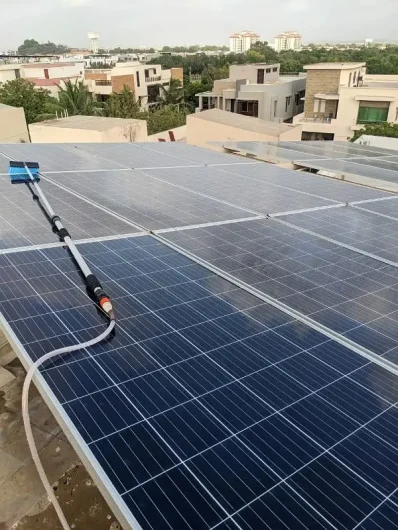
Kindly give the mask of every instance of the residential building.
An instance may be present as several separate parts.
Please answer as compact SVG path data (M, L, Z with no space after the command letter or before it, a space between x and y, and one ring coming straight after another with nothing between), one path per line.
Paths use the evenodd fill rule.
M201 146L215 150L223 150L223 142L236 141L296 141L301 139L301 127L290 124L272 122L233 113L217 109L213 109L199 113L191 114L187 116L187 143L193 145Z
M65 118L44 121L32 124L29 127L31 138L33 143L70 143L101 142L116 142L120 143L143 142L147 142L147 125L145 120L100 117L92 116L73 116Z
M19 64L0 64L0 84L5 83L9 81L11 81L21 77L21 65Z
M288 50L299 51L301 48L301 42L302 38L300 34L296 32L285 32L278 34L275 38L274 47L275 51L279 52L281 51Z
M0 143L26 143L30 142L29 134L25 117L24 109L19 107L14 107L2 104L0 104Z
M73 81L82 80L84 76L84 63L74 62L56 62L52 63L33 63L22 65L21 77L33 82L37 88L44 88L50 91L55 97L59 90L59 86L64 84L65 81L69 80Z
M232 65L229 69L229 78L215 81L212 91L197 94L199 101L197 112L214 108L276 122L287 122L292 120L293 116L302 112L304 108L303 99L305 92L306 79L305 75L297 76L280 76L280 64L266 64L256 63L258 64Z
M367 123L391 122L398 123L398 76L388 75L366 75L366 63L320 63L303 67L307 72L307 81L304 112L293 119L293 123L301 124L303 128L302 140L346 140L350 138Z
M92 93L97 95L98 99L103 101L107 99L112 92L120 92L125 85L133 91L137 100L142 108L147 108L157 104L160 91L160 86L167 86L172 78L177 78L183 83L183 68L174 68L163 71L160 64L148 65L130 62L118 62L114 68L106 69L95 69L87 70L85 74L85 81Z
M243 30L242 32L233 34L230 37L230 52L237 53L244 53L248 51L254 43L260 40L260 36L256 33L248 30Z

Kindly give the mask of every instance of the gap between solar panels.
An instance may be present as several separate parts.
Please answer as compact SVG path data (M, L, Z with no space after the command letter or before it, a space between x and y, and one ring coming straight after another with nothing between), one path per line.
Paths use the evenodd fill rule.
M392 362L379 356L366 348L349 339L298 311L287 305L240 280L231 274L216 267L176 244L168 240L156 231L150 234L164 244L177 251L221 277L234 284L240 288L296 319L333 340L348 348L370 361L393 373L398 376L398 366ZM293 228L297 228L292 225Z

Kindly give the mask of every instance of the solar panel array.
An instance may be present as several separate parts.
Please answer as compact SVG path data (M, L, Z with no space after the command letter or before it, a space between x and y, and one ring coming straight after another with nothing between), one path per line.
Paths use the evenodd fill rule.
M315 170L323 170L341 177L342 176L363 177L376 180L371 184L376 186L377 181L383 181L378 185L385 188L390 182L395 186L398 182L398 155L397 151L358 144L350 144L346 142L239 142L227 142L223 144L226 149L263 160L275 162L289 162L296 165ZM363 181L364 185L370 182Z
M398 512L397 362L398 336L395 329L398 311L394 205L395 195L180 144L37 146L1 145L0 168L7 157L40 161L43 189L75 239L90 239L78 246L112 298L119 319L115 333L104 343L47 363L36 382L124 526L132 529L253 530L278 529L395 529ZM26 367L49 350L89 339L102 331L106 323L87 295L75 265L61 244L50 244L56 240L26 185L12 186L1 176L2 215L9 228L0 230L0 308L6 333L19 345L19 354Z

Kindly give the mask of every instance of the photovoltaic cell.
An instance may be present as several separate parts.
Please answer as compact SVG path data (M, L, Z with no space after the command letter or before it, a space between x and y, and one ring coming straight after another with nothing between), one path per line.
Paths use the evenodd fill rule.
M24 184L11 184L9 176L0 176L0 194L1 198L0 221L0 249L5 249L40 244L53 243L59 241L57 237L52 231L50 225L28 187ZM117 235L138 232L138 228L78 198L50 183L42 180L40 185L57 213L73 235L74 239L83 239L97 237Z
M247 178L251 173L240 169L244 166L233 166L234 168L238 167L237 174L224 167L220 171L220 167L202 168L189 168L157 169L145 170L145 173L163 181L191 190L197 193L203 193L218 200L224 201L255 212L263 214L274 213L313 207L333 205L332 201L308 194L298 193L294 190L283 187L270 185L265 180ZM274 168L270 166L265 168L266 172L274 172ZM253 168L252 164L244 167Z
M397 198L395 197L391 201L387 200L388 201L377 201L356 205L363 210L389 216L398 220L398 203L395 199Z
M299 227L308 229L319 234L333 239L344 244L350 245L356 248L398 263L398 243L395 236L398 229L398 220L391 219L374 214L365 210L369 209L393 211L396 200L392 200L371 202L362 204L360 208L339 208L334 210L333 214L327 211L306 212L283 218L287 221Z
M136 171L111 171L98 173L76 173L52 174L50 179L105 207L133 222L150 229L156 229L242 218L252 215L249 211L223 203L171 185Z
M236 157L232 157L222 153L213 152L199 147L195 147L185 144L167 142L157 143L114 144L76 144L78 150L89 152L96 156L105 157L130 168L165 167L216 164L246 164L253 162Z
M119 320L115 333L106 342L47 364L40 372L55 395L66 425L75 425L83 438L82 453L107 474L116 490L114 500L131 526L132 513L144 530L167 527L182 529L265 529L283 524L288 528L333 528L352 529L357 525L392 516L398 509L395 498L387 499L394 485L398 442L390 434L387 447L383 435L397 413L398 396L390 373L380 368L372 377L372 363L252 296L242 296L239 289L149 236L78 245L113 299ZM14 253L0 256L0 309L24 348L25 360L31 362L51 349L95 336L106 325L85 293L73 263L69 263L64 248Z
M7 160L7 157L20 161L34 161L39 163L41 172L52 171L75 171L84 170L115 169L124 167L116 161L111 161L94 156L86 151L76 149L72 144L53 144L49 145L43 144L1 144L0 149L0 171L6 173L8 168L8 160L7 167L3 169L4 163L3 159Z
M382 356L397 346L398 335L395 331L396 313L398 316L397 273L396 267L392 266L298 230L293 226L287 226L276 220L257 220L234 224L163 233L162 237L215 267L261 292L274 298L310 317L314 320ZM261 314L261 309L253 308L248 311L252 316ZM341 224L351 228L354 224L346 219ZM363 234L365 229L364 222L358 222ZM286 219L299 217L294 214ZM374 216L384 222L388 220ZM378 232L380 238L380 226Z

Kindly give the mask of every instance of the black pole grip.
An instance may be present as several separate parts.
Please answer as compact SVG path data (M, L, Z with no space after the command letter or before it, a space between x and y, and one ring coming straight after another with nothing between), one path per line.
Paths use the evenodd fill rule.
M86 279L87 285L92 295L96 296L96 292L95 291L99 289L102 290L102 287L98 279L94 274L90 274Z

